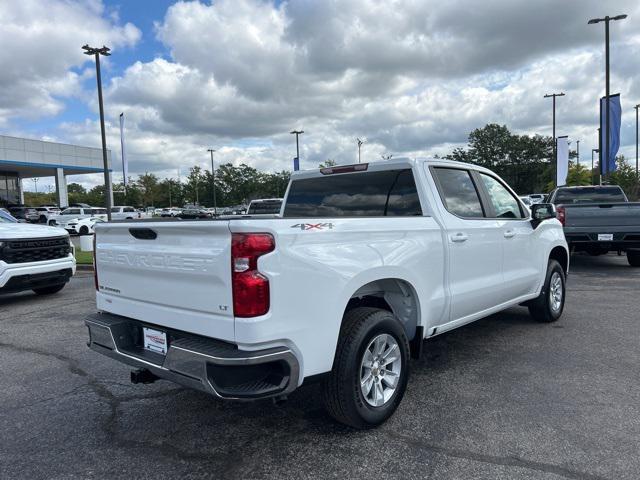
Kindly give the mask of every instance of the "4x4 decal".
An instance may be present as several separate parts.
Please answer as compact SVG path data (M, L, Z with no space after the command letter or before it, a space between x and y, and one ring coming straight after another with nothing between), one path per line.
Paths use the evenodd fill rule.
M307 223L302 223L300 224L296 224L291 226L291 228L297 228L301 230L316 230L333 229L333 224L331 223L319 223L315 224Z

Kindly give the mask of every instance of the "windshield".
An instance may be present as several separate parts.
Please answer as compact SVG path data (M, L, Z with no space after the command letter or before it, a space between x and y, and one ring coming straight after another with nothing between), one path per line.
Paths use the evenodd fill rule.
M627 202L627 200L621 188L613 187L587 187L575 188L559 189L556 195L554 204L579 204L602 203Z
M282 202L281 200L275 200L271 201L252 202L247 212L249 214L276 214L280 213Z

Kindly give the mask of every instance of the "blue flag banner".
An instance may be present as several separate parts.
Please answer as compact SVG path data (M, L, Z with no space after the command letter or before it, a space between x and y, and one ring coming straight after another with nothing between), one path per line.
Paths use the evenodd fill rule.
M620 94L609 95L609 111L610 125L607 129L606 114L606 97L600 98L600 130L601 134L600 143L600 171L602 175L615 171L616 167L615 159L619 149L620 143L621 111ZM606 152L606 136L607 132L609 136L609 152Z
M299 171L299 161L298 157L294 157L294 171Z

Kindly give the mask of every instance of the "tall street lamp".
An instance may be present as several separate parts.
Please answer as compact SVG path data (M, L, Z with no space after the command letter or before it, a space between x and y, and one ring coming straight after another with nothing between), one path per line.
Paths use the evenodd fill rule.
M609 133L610 129L610 107L609 103L610 91L610 71L609 24L611 20L617 21L625 19L628 15L624 14L613 17L606 16L603 18L596 18L588 20L588 24L596 24L605 21L605 94L606 112L605 116L606 122L605 143L605 148L604 152L606 156L603 164L602 152L600 152L600 168L602 173L603 165L606 165L605 179L608 180L609 174L609 164L608 166L610 151L610 137Z
M357 138L358 154L358 163L361 163L361 147L364 143L364 141L359 138Z
M580 152L579 148L580 140L578 140L576 141L577 157L577 165L581 164L580 163Z
M640 104L634 106L634 108L636 112L636 175L638 175L638 109L640 108Z
M85 44L82 48L86 55L93 55L95 58L97 83L99 106L103 156L104 175L105 187L105 204L107 212L107 217L108 221L112 221L111 210L111 182L109 172L107 157L106 140L102 88L100 62L100 55L106 56L110 56L110 49L104 45L102 48L93 48Z
M553 100L552 126L553 136L553 160L552 160L554 167L554 177L553 181L555 186L557 179L557 154L556 123L556 97L565 96L565 95L562 91L561 93L545 94L543 98L552 98Z
M289 133L291 134L295 134L296 138L296 151L297 167L299 167L295 169L296 165L294 162L294 170L298 170L299 168L300 157L299 156L299 135L303 134L305 132L302 130L294 130Z
M208 153L209 152L211 156L212 178L213 195L214 209L214 216L218 215L217 214L217 202L216 198L215 179L215 169L214 164L213 153L217 151L214 149L208 149Z
M592 184L594 184L593 172L594 170L594 153L599 153L599 149L592 149L592 155L591 172L591 176Z

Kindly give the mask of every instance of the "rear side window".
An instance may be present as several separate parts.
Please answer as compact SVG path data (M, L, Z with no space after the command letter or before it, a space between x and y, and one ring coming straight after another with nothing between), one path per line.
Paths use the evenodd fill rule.
M368 217L391 216L421 216L422 212L412 169L399 169L376 172L365 172L330 175L306 179L294 180L291 185L284 212L284 217Z
M448 211L458 216L471 218L484 216L483 210L477 190L468 171L461 169L445 168L435 167L433 171L440 187L440 193L444 204Z

